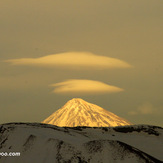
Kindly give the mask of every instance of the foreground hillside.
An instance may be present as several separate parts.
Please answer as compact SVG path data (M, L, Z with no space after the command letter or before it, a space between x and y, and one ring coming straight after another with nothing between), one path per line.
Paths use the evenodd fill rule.
M163 128L154 126L141 125L129 126L124 126L111 128L103 127L98 128L86 127L59 127L51 125L38 123L11 123L7 124L0 125L0 152L19 152L21 153L20 157L0 157L0 162L5 163L56 163L62 162L71 163L88 163L86 162L95 163L106 163L110 162L117 163L122 162L127 163L143 163L150 162L152 163L156 162L158 163L163 161Z

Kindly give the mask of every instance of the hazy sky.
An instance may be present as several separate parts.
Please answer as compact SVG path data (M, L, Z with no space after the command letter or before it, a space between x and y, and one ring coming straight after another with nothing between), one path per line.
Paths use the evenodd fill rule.
M80 1L70 0L38 0L0 0L0 87L0 123L15 122L40 122L62 106L69 100L75 97L81 98L87 101L98 105L136 124L149 124L163 126L163 91L162 87L163 81L163 0L137 0L133 1L129 0L84 0Z

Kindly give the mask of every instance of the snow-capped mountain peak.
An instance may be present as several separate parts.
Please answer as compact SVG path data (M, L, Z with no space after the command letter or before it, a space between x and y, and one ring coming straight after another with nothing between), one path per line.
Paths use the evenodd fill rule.
M73 98L73 99L69 101L61 108L52 114L41 123L52 124L58 126L64 126L71 127L80 126L99 127L109 127L118 126L131 125L131 123L104 109L94 104L90 103L87 102L82 99L78 98Z

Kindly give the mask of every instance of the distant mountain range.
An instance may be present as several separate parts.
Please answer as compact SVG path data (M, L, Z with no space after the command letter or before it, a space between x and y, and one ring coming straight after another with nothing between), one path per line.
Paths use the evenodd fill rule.
M131 125L131 123L104 109L94 104L89 103L79 98L74 98L66 103L64 106L52 114L41 123L51 124L63 127L63 126L70 127L80 126L99 127L107 127L120 126Z

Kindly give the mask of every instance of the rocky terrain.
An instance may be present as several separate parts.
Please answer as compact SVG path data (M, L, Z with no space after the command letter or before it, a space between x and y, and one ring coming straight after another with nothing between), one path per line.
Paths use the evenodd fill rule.
M20 152L21 155L18 157L0 156L0 162L5 163L73 163L109 163L107 162L116 163L122 163L120 162L129 163L158 163L163 161L163 128L154 126L140 125L127 126L115 127L57 127L57 126L39 123L11 123L7 124L0 125L0 152Z

